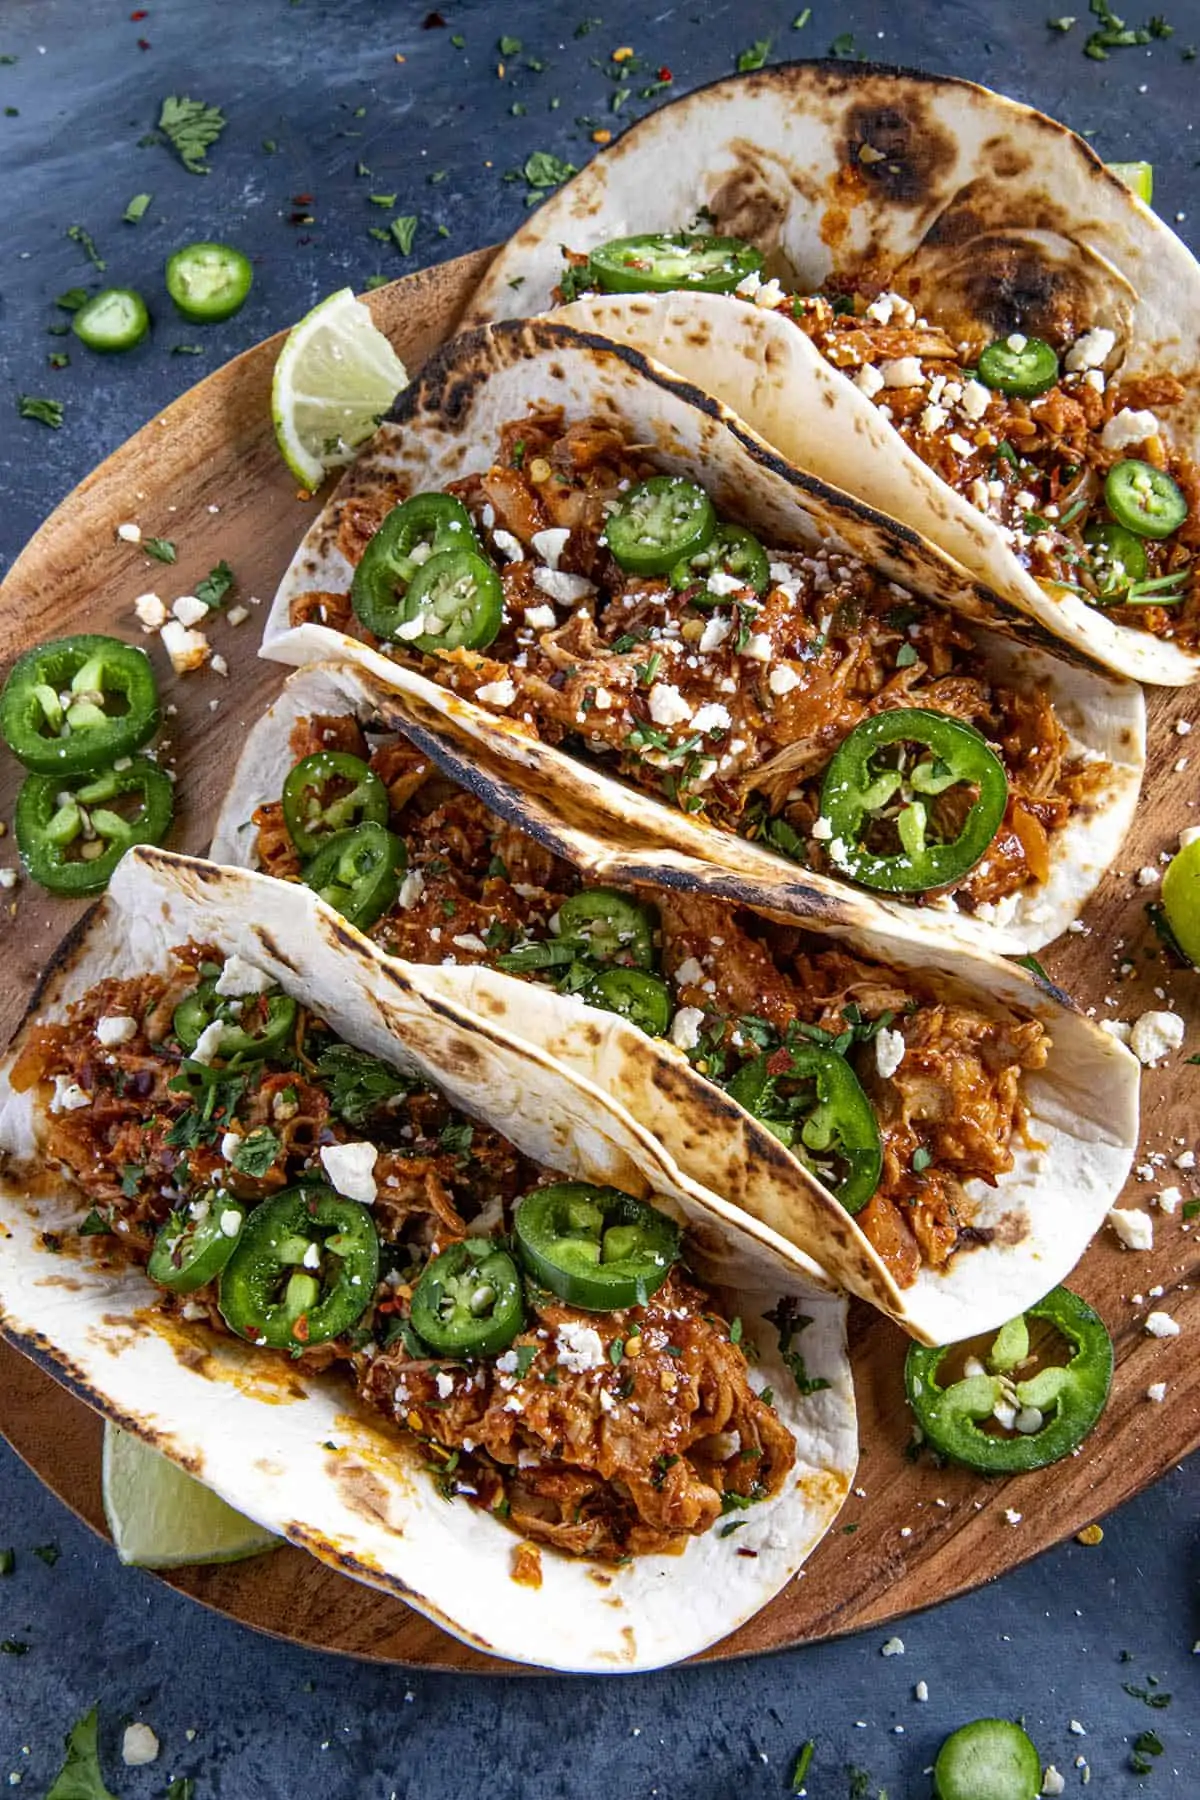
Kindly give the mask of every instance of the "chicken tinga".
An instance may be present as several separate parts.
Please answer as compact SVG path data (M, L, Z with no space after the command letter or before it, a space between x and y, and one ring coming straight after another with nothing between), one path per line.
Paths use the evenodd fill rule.
M35 1086L46 1113L45 1158L71 1180L89 1210L85 1230L112 1236L147 1272L164 1308L316 1369L337 1365L360 1397L424 1446L438 1492L488 1510L527 1540L603 1561L677 1549L723 1515L777 1495L795 1459L792 1435L754 1387L740 1333L687 1268L681 1228L656 1206L610 1188L557 1180L497 1132L459 1113L438 1093L346 1043L249 963L192 943L174 950L169 972L100 982L72 1005L63 1020L32 1031L10 1075L16 1092Z
M742 523L720 518L702 485L661 471L627 432L601 416L567 418L557 409L533 412L504 424L491 466L436 491L409 495L385 480L340 506L337 549L354 571L348 593L309 588L292 596L289 626L321 625L346 632L510 723L517 732L619 776L692 819L767 847L825 877L972 914L987 925L1037 927L1048 915L1046 894L1098 821L1110 815L1140 735L1132 728L1114 763L1074 734L1089 730L1051 678L1013 662L996 640L875 573L859 558L828 543L795 552L770 548Z
M702 1076L720 1085L795 1154L852 1214L900 1286L910 1286L922 1266L939 1269L965 1247L988 1242L995 1232L976 1226L967 1182L995 1183L1014 1166L1013 1146L1025 1134L1024 1076L1047 1062L1050 1034L1036 1019L946 1000L929 981L711 897L661 888L619 889L585 883L573 866L453 783L401 735L366 731L353 713L299 716L290 730L292 763L279 798L255 807L252 858L266 874L307 883L390 954L418 964L480 964L550 985L674 1043Z
M1178 447L1174 418L1188 402L1187 387L1171 371L1122 375L1115 330L1069 313L1053 322L1053 341L1015 330L997 338L969 319L940 324L934 295L925 316L882 278L830 273L820 293L794 292L779 277L764 278L764 258L747 243L682 232L614 240L587 254L569 252L555 299L562 304L599 294L724 292L791 325L875 407L910 451L985 519L1031 577L1053 597L1071 593L1107 613L1114 624L1154 634L1193 654L1200 649L1200 592L1193 565L1200 542L1200 468ZM624 308L632 324L640 312Z

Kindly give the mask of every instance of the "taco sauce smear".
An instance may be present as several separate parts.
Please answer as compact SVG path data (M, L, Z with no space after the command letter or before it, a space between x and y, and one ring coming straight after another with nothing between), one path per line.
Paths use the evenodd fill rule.
M43 1160L66 1171L92 1210L84 1224L92 1244L145 1264L165 1309L318 1371L336 1366L362 1399L422 1447L426 1467L447 1501L458 1496L506 1521L524 1540L610 1563L653 1552L678 1552L722 1514L778 1494L796 1456L791 1433L752 1385L740 1337L682 1263L678 1227L651 1204L581 1183L558 1183L496 1132L457 1113L443 1097L346 1044L242 961L193 944L175 951L172 973L100 982L60 1023L34 1028L12 1075L18 1092L38 1086ZM529 1236L543 1282L529 1280L522 1245ZM588 1306L573 1304L544 1282L569 1291L577 1282ZM582 1249L595 1245L595 1272Z
M653 888L631 892L585 886L571 866L443 777L403 738L365 733L354 716L302 717L293 728L291 747L298 764L329 751L352 756L380 777L391 796L387 829L404 850L391 902L367 928L387 952L418 963L481 964L553 985L677 1045L702 1075L726 1088L819 1175L850 1210L901 1286L988 1238L973 1222L972 1180L992 1186L1010 1170L1026 1124L1022 1079L1045 1064L1050 1042L1041 1023L948 990L945 984L831 947L827 940L706 897ZM258 861L267 873L290 880L305 877L280 801L256 811ZM363 786L352 767L341 780ZM336 787L323 797L336 808Z
M689 482L662 476L609 425L589 419L567 423L557 410L510 423L489 471L393 509L394 492L344 499L338 522L339 547L357 567L352 596L302 593L292 603L292 624L314 620L354 632L532 735L614 770L665 802L841 878L1003 919L1023 893L1049 878L1052 840L1102 787L1109 766L1074 749L1045 691L995 681L968 631L835 549L774 553L738 526L717 521L706 494ZM862 792L871 802L849 828L843 798ZM419 512L432 501L461 513L423 521ZM897 739L877 745L872 737L884 713ZM835 758L842 749L856 768L847 788Z

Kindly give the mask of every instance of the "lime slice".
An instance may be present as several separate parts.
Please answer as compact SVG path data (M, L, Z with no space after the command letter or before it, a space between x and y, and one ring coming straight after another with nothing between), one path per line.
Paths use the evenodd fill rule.
M1151 204L1153 191L1153 166L1148 162L1142 161L1108 163L1107 167L1115 175L1141 200L1147 205Z
M409 376L384 334L375 327L369 311L347 288L331 294L291 329L276 363L272 389L272 416L279 448L293 476L309 491L315 490L329 471L350 462L355 448L370 436Z
M138 1437L106 1423L102 1464L102 1496L107 1522L122 1564L158 1569L238 1561L277 1547L281 1540L241 1514Z

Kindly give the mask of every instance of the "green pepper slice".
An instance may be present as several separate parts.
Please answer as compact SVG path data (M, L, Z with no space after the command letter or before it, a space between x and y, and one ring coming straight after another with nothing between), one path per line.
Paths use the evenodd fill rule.
M489 1239L468 1239L454 1245L428 1263L414 1289L411 1304L411 1324L419 1336L436 1354L458 1358L494 1356L505 1350L523 1327L525 1316L522 1281L512 1255Z
M868 1098L849 1063L837 1053L814 1045L787 1048L746 1061L726 1085L726 1091L801 1159L832 1191L842 1206L851 1214L859 1212L874 1194L882 1174L882 1145L877 1119Z
M294 999L280 992L242 998L222 996L216 992L217 976L202 982L175 1007L171 1028L186 1052L193 1051L206 1030L218 1022L222 1027L218 1053L223 1061L258 1061L281 1052L293 1039L298 1006ZM257 1027L248 1030L243 1022L246 1010L259 1007L265 1001L265 1017Z
M768 555L758 539L745 528L721 523L705 547L678 562L671 571L671 585L678 591L700 584L700 592L691 597L691 604L701 606L718 606L730 597L711 593L705 585L713 574L727 575L760 595L766 592L770 581Z
M677 562L703 549L716 532L716 515L709 496L696 484L681 476L661 475L652 477L628 490L606 522L605 536L613 557L625 572L644 575L668 575Z
M1041 1758L1035 1745L1019 1725L1007 1719L979 1719L959 1728L943 1743L933 1769L937 1800L1032 1800L1043 1791Z
M323 1185L291 1188L253 1209L219 1278L218 1305L231 1331L253 1343L279 1349L304 1349L329 1340L350 1329L373 1301L379 1273L379 1242L369 1209Z
M1058 380L1059 362L1056 353L1048 343L1036 337L1028 337L1020 349L1013 348L1008 338L995 340L982 351L978 360L978 378L987 387L1014 397L1033 398L1053 387Z
M906 1395L926 1440L935 1451L980 1472L991 1474L1021 1473L1039 1469L1068 1456L1093 1429L1106 1405L1112 1378L1114 1358L1111 1338L1094 1309L1067 1288L1057 1287L1000 1332L987 1359L991 1372L967 1376L946 1388L937 1384L937 1371L949 1350L910 1344L905 1360ZM1012 1381L1011 1375L1028 1354L1028 1323L1032 1318L1052 1324L1073 1348L1071 1359L1064 1366L1046 1365L1027 1379ZM980 1428L1003 1398L1020 1409L1036 1409L1046 1417L1041 1427L1027 1434L993 1435Z
M1098 597L1101 603L1117 604L1133 583L1143 581L1147 572L1147 555L1141 538L1121 524L1108 520L1090 524L1082 534L1090 552L1090 572L1098 587Z
M602 293L664 292L678 290L723 293L732 292L750 273L761 274L765 258L750 244L737 238L679 232L653 233L611 240L590 252L588 277Z
M329 838L304 870L303 881L353 925L364 931L395 903L408 860L404 841L377 823L367 823Z
M563 903L559 910L559 934L562 940L580 941L582 954L600 963L614 963L646 969L653 969L655 918L648 908L616 889L597 887L581 890Z
M30 774L18 793L14 822L18 850L28 874L48 891L68 897L83 897L103 890L125 852L135 843L161 843L172 825L175 789L165 772L147 756L130 758L124 768L95 775ZM138 808L129 818L112 805L131 796L137 796Z
M500 577L490 563L474 550L465 548L439 552L420 568L411 581L401 606L402 624L423 623L422 631L403 640L423 655L466 648L480 650L494 642L503 620L504 592Z
M532 1277L568 1303L587 1311L611 1311L643 1303L662 1285L681 1251L681 1233L676 1223L652 1206L617 1190L576 1181L536 1188L518 1203L514 1223L518 1253Z
M81 634L47 642L23 653L13 665L0 696L0 735L25 767L37 773L83 773L103 767L140 748L154 735L160 724L159 696L152 667L143 650L101 634Z
M1178 851L1164 873L1161 890L1162 904L1168 925L1182 955L1196 967L1200 967L1200 840L1193 840Z
M881 712L861 722L841 743L827 767L821 794L821 817L829 827L830 854L836 868L864 886L886 892L915 893L950 885L963 878L986 853L1004 817L1009 786L1003 765L976 731L945 715L925 709L899 708ZM954 789L975 791L965 812L955 805L949 827L942 828L935 802Z
M581 996L588 1004L619 1014L651 1037L664 1036L669 1028L672 1012L672 998L669 986L659 977L636 968L610 967L593 976L580 990Z
M232 1256L245 1222L247 1209L241 1201L224 1193L205 1196L207 1211L201 1219L195 1219L190 1212L173 1212L157 1234L147 1265L147 1273L153 1282L177 1294L189 1294L215 1280Z
M1106 476L1104 490L1106 504L1117 523L1139 537L1161 540L1171 536L1188 517L1188 504L1182 490L1169 474L1140 459L1130 458L1113 465Z
M177 309L189 320L200 323L220 322L234 315L244 303L252 286L253 272L250 260L236 248L218 242L204 241L190 244L174 252L167 261L165 275L167 290Z
M285 826L300 856L312 857L333 834L367 823L386 825L391 810L386 786L362 759L348 752L321 751L305 757L290 770L283 787L282 803Z
M391 510L369 541L355 571L351 589L352 609L362 625L383 640L392 639L406 616L402 600L417 572L433 555L459 548L479 550L470 514L460 501L445 493L419 493Z
M96 294L75 312L71 328L87 348L103 353L123 352L136 346L148 333L150 321L145 301L137 291L127 288L107 288Z

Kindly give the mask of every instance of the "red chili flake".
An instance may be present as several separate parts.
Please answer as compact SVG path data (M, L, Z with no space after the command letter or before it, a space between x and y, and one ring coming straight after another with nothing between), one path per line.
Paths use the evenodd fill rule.
M446 21L440 12L432 11L426 15L422 22L421 29L445 28Z
M150 41L144 38L139 38L137 41L137 46L140 50L147 51L151 46Z
M309 1319L307 1314L302 1314L295 1321L292 1334L298 1343L304 1344L308 1342L310 1335Z
M139 22L145 19L148 15L147 9L138 9L130 13L130 18L131 22Z
M673 75L671 69L664 65L657 70L657 80L669 83L673 80Z
M313 204L313 195L307 193L293 194L292 201L293 205L301 207L306 207Z
M749 1548L738 1548L736 1554L740 1557L750 1559L757 1559L759 1553Z

